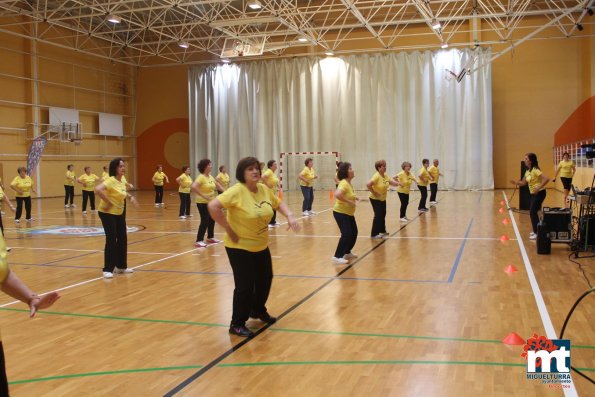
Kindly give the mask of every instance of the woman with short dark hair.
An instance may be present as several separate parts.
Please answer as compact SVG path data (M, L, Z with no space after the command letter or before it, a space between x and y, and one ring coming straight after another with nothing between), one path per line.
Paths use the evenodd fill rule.
M314 180L318 178L314 169L313 168L313 158L308 158L304 161L305 167L301 172L298 177L301 190L303 195L302 214L305 216L310 216L315 214L312 211L312 206L314 198L314 194L313 185Z
M517 186L529 186L531 196L530 209L530 216L533 231L530 234L529 239L534 241L537 237L537 227L539 220L539 212L541 209L542 204L546 197L545 185L551 180L541 172L538 162L536 154L532 153L527 153L524 158L524 162L527 169L524 175L523 179L517 181L513 180L509 181Z
M179 195L180 199L179 218L184 219L191 216L190 211L190 192L192 183L192 179L190 175L191 170L189 166L185 165L182 168L182 174L176 178L176 181L179 185Z
M267 163L267 170L263 173L262 177L262 181L267 187L273 191L273 194L278 195L278 187L279 179L275 173L277 169L277 162L274 160L269 160ZM276 227L280 226L280 223L276 221L276 212L277 211L273 210L273 216L269 223L269 227Z
M568 201L568 197L572 184L572 178L576 171L576 169L574 161L570 160L570 156L568 152L563 152L562 159L559 163L555 174L553 179L554 183L556 181L556 177L560 174L560 178L563 186L564 196L564 205L566 206Z
M18 175L11 181L10 188L16 192L16 197L17 207L15 217L15 223L20 223L20 218L22 214L23 203L24 204L26 213L26 221L28 222L32 221L31 212L31 192L35 193L36 192L33 186L33 182L31 178L27 173L27 169L24 167L18 167Z
M429 174L428 169L429 163L429 159L422 159L422 166L418 174L418 180L417 184L421 194L420 203L419 201L418 210L420 212L426 212L429 210L426 206L426 202L428 194L427 193L427 188L430 181L433 181L433 177Z
M153 176L152 179L154 185L155 193L155 207L163 206L164 183L169 183L169 180L167 176L163 171L163 167L160 164L156 166L156 171Z
M223 190L222 191L218 191L218 193L221 193L229 188L230 181L230 177L228 173L225 165L221 165L220 167L219 165L219 172L215 179L216 179L223 188Z
M203 159L198 163L198 167L199 174L191 186L192 191L196 193L196 202L200 217L200 224L198 229L195 247L202 248L207 247L208 244L213 244L222 242L214 238L214 227L215 223L209 214L207 204L217 196L217 190L223 190L223 187L210 175L212 168L212 162L208 159ZM205 233L207 233L207 241L204 240Z
M73 170L75 165L72 164L67 165L67 170L65 175L65 179L64 186L65 192L64 207L67 208L71 207L73 208L76 206L73 204L74 196L74 183L76 179L75 174Z
M351 251L357 240L358 230L356 221L354 215L358 199L355 195L351 182L354 176L354 172L349 162L342 162L338 169L337 176L340 182L334 194L335 200L333 208L333 215L340 230L341 234L335 253L331 260L338 264L347 264L349 260L357 258Z
M405 161L401 165L402 171L395 175L394 178L398 185L397 190L401 205L400 208L400 222L406 222L409 220L406 216L406 211L408 206L409 200L410 188L412 183L415 182L415 178L410 171L412 166L410 162Z
M374 213L371 234L371 238L383 238L387 235L385 222L386 212L386 204L387 192L390 185L397 186L398 184L386 174L386 160L380 160L375 163L376 172L372 177L366 186L370 192L370 200Z
M273 278L272 260L268 245L268 224L275 209L288 218L288 228L298 231L299 225L286 205L269 189L260 183L261 173L259 161L253 157L247 157L240 160L236 169L237 183L209 202L208 207L211 216L225 231L224 244L234 275L233 313L229 333L244 337L249 337L255 335L244 325L250 316L270 325L277 320L268 313L266 306Z
M91 167L87 166L83 168L85 172L77 179L77 182L82 185L82 214L85 215L87 214L86 207L87 209L87 202L90 201L91 211L95 212L95 195L94 190L96 185L101 179L96 175L91 173Z

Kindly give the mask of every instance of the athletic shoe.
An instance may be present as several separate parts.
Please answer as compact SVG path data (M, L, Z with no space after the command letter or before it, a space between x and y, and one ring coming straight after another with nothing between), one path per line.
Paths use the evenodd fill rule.
M161 205L159 203L155 203L154 205L155 207L159 207Z
M277 227L281 226L281 223L280 223L276 221L274 224L275 227Z
M6 251L9 252L10 252L12 248L10 247L6 247Z
M269 324L273 324L277 321L277 317L273 317L267 312L266 312L262 314L257 314L252 312L249 316L251 318L257 319L265 323Z
M31 222L35 219L32 218L30 218L25 220L28 222Z
M317 215L316 214L316 213L310 210L309 212L308 210L309 216Z
M82 211L82 214L85 215L87 214L87 211Z
M391 233L385 232L381 232L380 234L384 236L387 236Z
M377 234L379 235L371 236L372 239L383 239L384 237L384 235L382 234Z
M194 217L192 216L194 215L191 214L187 215L187 217Z
M117 268L116 266L113 273L116 274L130 274L134 272L134 269L124 268Z
M66 205L65 203L64 208L69 208L70 207L67 203Z
M352 253L348 253L343 256L343 259L350 260L350 259L354 259L358 258L358 256Z
M113 278L113 273L111 272L103 272L103 276L105 279L109 279Z
M15 223L19 224L20 223L20 219L15 219Z
M308 211L304 211L301 213L305 216L310 216L309 212Z
M180 216L179 219L183 219L182 220L187 218L185 217L187 216L182 215L184 216Z
M244 325L240 326L236 326L232 325L229 329L229 333L235 335L243 337L251 337L255 334Z
M537 236L537 234L533 232L532 231L529 235L529 239L532 240L536 240Z
M273 229L275 226L272 224L268 224L268 228L271 229Z
M207 244L205 242L201 241L199 242L195 242L194 246L197 248L203 248L207 247Z
M401 220L399 221L404 222L408 222L408 219L405 217L399 219Z
M71 209L72 208L75 208L77 206L74 204L70 204Z
M337 264L347 264L349 261L346 259L342 258L332 257L332 262L336 263Z
M220 243L223 241L213 238L209 239L207 239L206 242L208 244L215 244Z
M432 201L428 202L432 205L434 205L438 203L435 201Z
M428 212L428 209L426 208L418 208L418 212Z

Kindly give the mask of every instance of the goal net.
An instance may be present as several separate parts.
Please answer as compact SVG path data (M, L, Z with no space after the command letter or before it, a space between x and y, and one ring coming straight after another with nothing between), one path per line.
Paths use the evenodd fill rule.
M280 162L279 167L280 183L283 191L296 190L300 190L298 176L305 166L304 161L309 158L313 158L313 168L319 178L314 181L314 189L325 190L335 189L335 183L334 178L336 174L336 165L340 158L340 152L299 152L291 153L280 153Z

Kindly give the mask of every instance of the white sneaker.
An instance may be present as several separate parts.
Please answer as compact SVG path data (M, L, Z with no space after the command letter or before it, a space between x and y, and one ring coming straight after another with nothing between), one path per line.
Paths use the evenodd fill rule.
M373 239L383 239L384 237L384 235L383 234L379 234L374 236L370 237Z
M115 267L113 274L130 274L134 272L134 269L125 268L125 269Z
M529 235L529 239L532 240L536 240L537 236L537 234L533 232L532 231Z
M103 272L103 277L107 279L109 279L113 278L113 273L111 272Z
M335 263L340 264L347 264L349 261L347 259L341 258L332 257L332 261Z
M408 222L408 219L405 217L399 219L401 220L399 221L404 222Z
M343 259L350 260L350 259L354 259L358 258L358 256L352 253L348 253L343 256Z
M383 233L379 233L384 236L388 236L391 234L387 232L381 232Z
M20 219L15 219L15 223L19 224L20 223Z
M28 218L30 219L26 219L26 222L31 222L35 219L32 218Z
M308 211L304 211L301 213L305 216L310 216L309 212Z
M268 224L268 228L271 229L272 229L276 226L273 224Z
M6 249L7 252L10 252L12 248L7 246Z
M87 211L82 211L82 214L85 215L87 214Z
M208 244L215 244L220 243L223 241L213 238L209 239L207 239L206 242Z
M316 213L312 211L308 211L310 217L311 216L316 215Z
M179 219L183 219L182 220L187 218L185 217L187 216L182 215L184 216L180 216Z
M437 204L437 202L435 201L430 201L429 203L433 205Z
M70 207L67 203L66 205L65 203L64 208L69 208Z
M197 248L203 248L207 247L207 244L205 242L201 241L199 242L195 242L194 246Z
M161 205L159 203L155 203L154 205L155 207L159 207Z
M77 206L75 204L71 204L70 206L71 208L75 208Z
M194 215L190 214L188 215L186 216L188 217L192 217Z

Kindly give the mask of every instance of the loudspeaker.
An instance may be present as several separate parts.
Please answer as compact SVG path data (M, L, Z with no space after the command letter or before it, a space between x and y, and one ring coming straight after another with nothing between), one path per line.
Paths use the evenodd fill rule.
M543 221L538 224L537 228L537 232L536 245L538 254L551 254L551 241L548 229L546 224Z
M572 238L572 232L571 218L572 214L570 208L555 208L543 207L543 221L547 226L549 233L552 242L570 242Z
M591 216L589 217L582 217L580 220L580 242L581 246L585 246L585 240L587 241L587 245L595 246L595 217Z
M519 186L519 210L529 210L530 208L531 197L528 185L524 186ZM524 179L525 173L528 169L525 165L524 161L521 161L520 179Z

